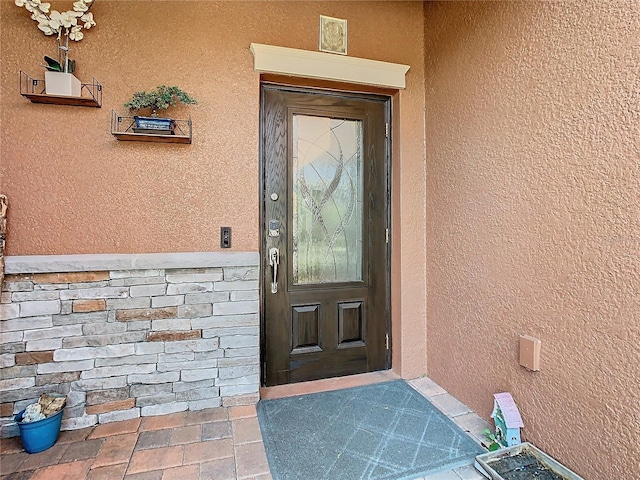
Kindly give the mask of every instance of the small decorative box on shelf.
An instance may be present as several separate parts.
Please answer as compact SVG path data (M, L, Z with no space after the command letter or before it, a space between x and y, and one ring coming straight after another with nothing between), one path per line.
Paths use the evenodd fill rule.
M192 144L192 123L191 118L183 120L177 119L155 119L158 120L167 120L167 125L161 125L157 126L150 122L151 116L147 122L146 117L122 116L112 109L111 120L111 134L121 141L138 141L168 143Z
M46 80L34 78L20 70L20 94L34 103L91 107L101 108L102 100L102 85L94 78L91 83L80 83L79 95L48 94ZM45 72L49 74L55 72ZM59 74L62 75L71 75L69 74Z

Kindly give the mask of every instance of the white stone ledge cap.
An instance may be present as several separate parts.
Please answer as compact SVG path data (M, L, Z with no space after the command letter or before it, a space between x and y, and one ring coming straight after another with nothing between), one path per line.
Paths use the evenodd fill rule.
M52 255L14 256L5 257L5 274L76 272L93 271L159 269L190 268L201 268L239 266L259 266L259 252L186 252L184 253L156 253L134 254L98 254Z
M406 87L405 75L411 66L361 58L268 45L251 43L250 49L254 56L254 70L263 73L270 73L309 78L339 81L343 82L401 89Z

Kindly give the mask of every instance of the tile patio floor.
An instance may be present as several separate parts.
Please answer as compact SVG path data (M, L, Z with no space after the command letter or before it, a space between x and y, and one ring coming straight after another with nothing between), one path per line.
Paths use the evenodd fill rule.
M52 448L37 454L28 454L23 450L19 438L2 439L0 445L0 473L2 480L235 480L266 480L271 478L254 405L204 410L115 422L79 430L61 432L59 440ZM408 382L478 442L482 440L482 431L490 425L429 379L421 378ZM298 384L294 387L278 387L262 390L261 397L268 398L342 388L388 380L397 377L389 371L370 374ZM422 480L480 480L484 478L470 465L427 477Z

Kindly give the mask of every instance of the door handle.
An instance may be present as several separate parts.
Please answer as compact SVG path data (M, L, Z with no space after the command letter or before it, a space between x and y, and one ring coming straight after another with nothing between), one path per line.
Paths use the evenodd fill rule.
M278 267L280 260L280 254L278 248L273 247L269 249L269 263L273 270L273 280L271 284L271 293L277 293L278 287L277 279Z

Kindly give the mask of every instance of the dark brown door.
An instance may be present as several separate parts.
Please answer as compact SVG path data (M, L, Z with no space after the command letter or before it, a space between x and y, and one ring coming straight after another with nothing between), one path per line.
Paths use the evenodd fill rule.
M388 203L388 127L389 97L342 94L297 89L263 84L261 99L262 164L263 280L263 384L275 385L382 370L389 367L389 332Z

